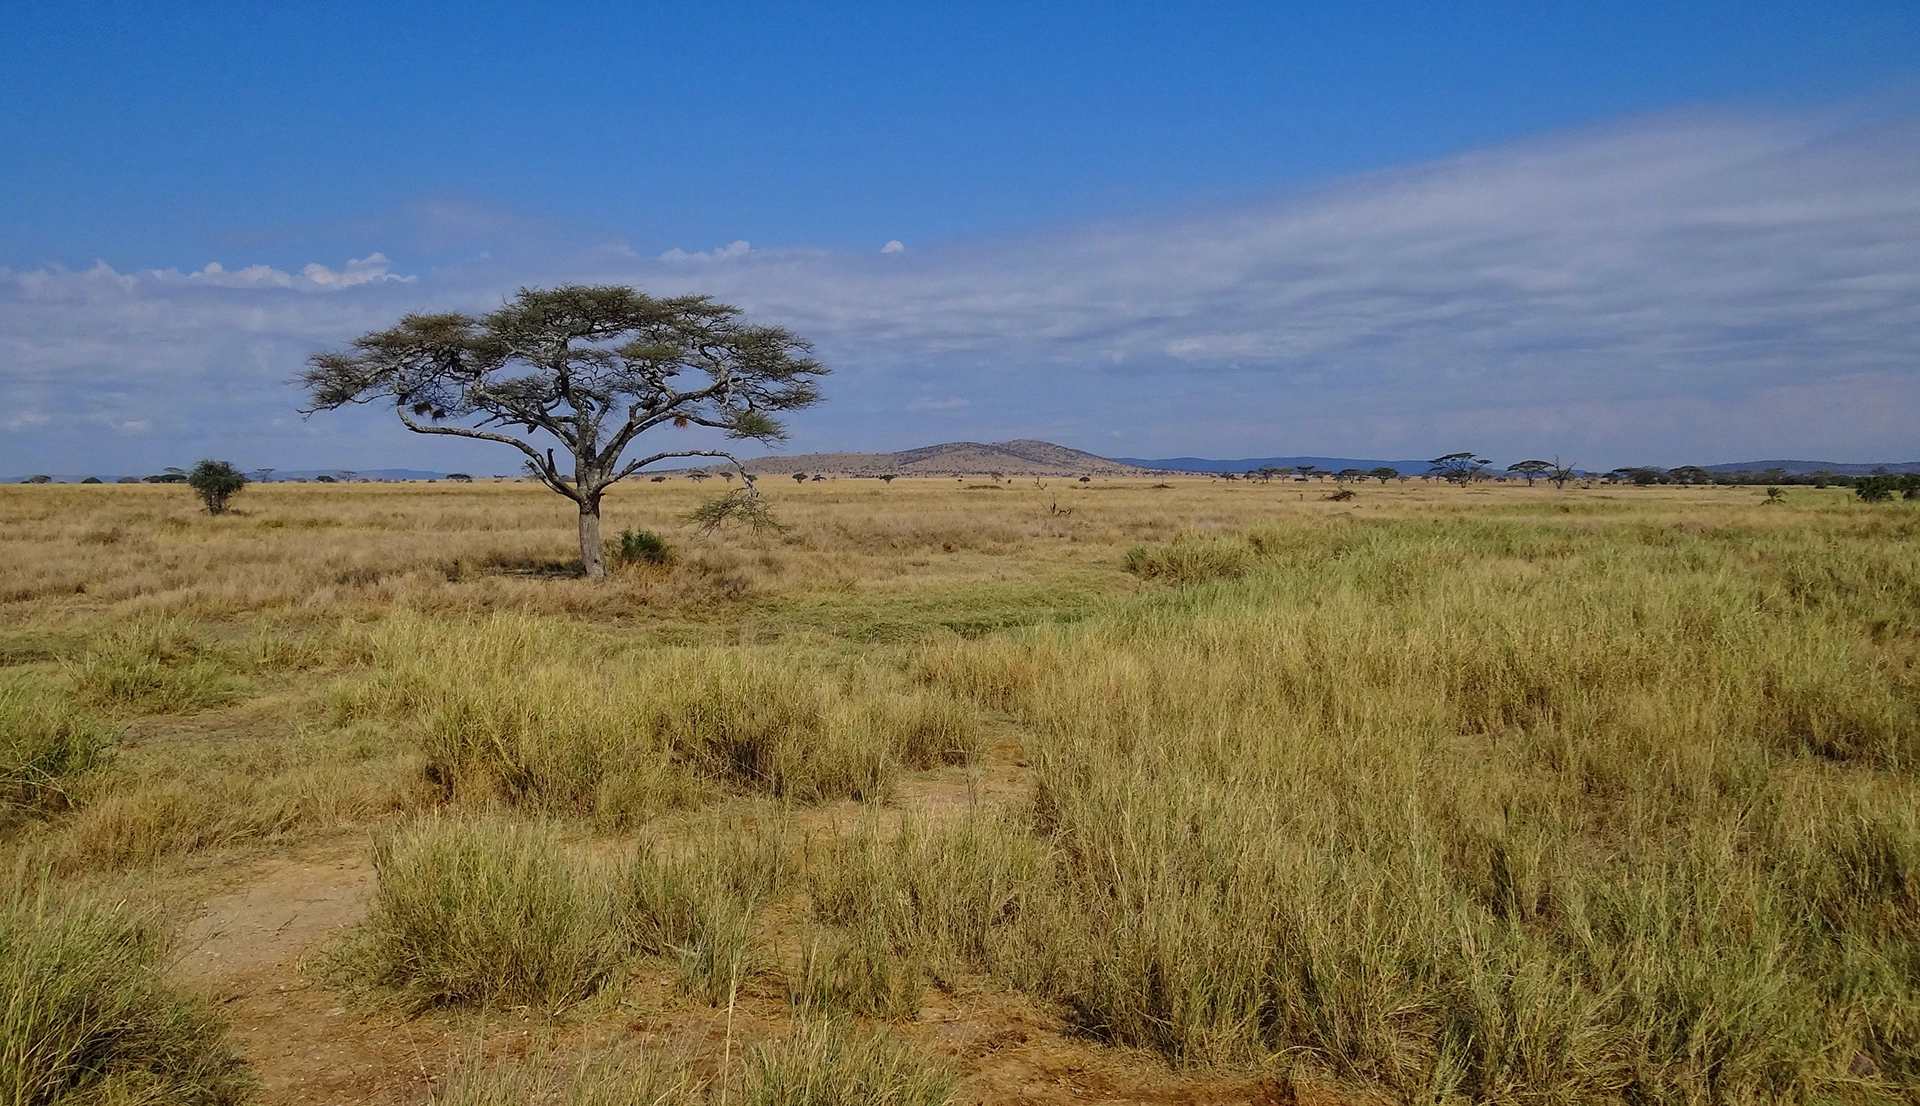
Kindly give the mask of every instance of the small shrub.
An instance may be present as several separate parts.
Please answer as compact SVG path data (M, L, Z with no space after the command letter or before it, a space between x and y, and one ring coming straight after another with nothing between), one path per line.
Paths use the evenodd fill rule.
M1883 502L1891 500L1897 492L1902 491L1902 483L1899 477L1888 475L1875 475L1862 478L1854 485L1855 494L1863 502Z
M88 476L81 481L82 484L102 484L105 482L102 479L96 476Z
M154 917L122 903L75 896L57 897L46 888L11 888L0 902L0 1101L12 1106L52 1106L56 1103L177 1103L192 1106L225 1106L247 1100L251 1087L243 1067L233 1055L219 1020L204 1006L174 993L162 980L165 927Z
M953 1100L955 1074L886 1036L859 1034L844 1022L830 1021L804 1026L786 1038L756 1047L749 1055L745 1099L749 1106L944 1106Z
M66 786L69 780L93 765L111 741L111 734L101 722L70 699L32 693L18 686L0 686L0 820L9 812L38 809L60 809L72 805Z
M374 842L377 890L372 912L340 963L375 985L392 989L418 1007L442 1003L531 1004L557 1009L590 995L609 979L624 952L610 886L569 859L545 827L485 819L467 820L433 817Z
M208 459L198 462L184 480L199 495L211 515L224 513L231 498L246 486L248 478L228 462Z
M651 531L624 529L615 541L608 543L608 559L617 567L645 564L668 564L672 559L672 552L666 540Z

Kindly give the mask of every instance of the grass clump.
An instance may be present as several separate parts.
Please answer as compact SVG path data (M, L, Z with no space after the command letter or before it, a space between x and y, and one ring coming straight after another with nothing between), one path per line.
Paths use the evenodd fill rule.
M140 713L186 713L220 705L234 699L237 689L222 650L180 620L163 620L133 625L110 633L70 669L72 680L80 695L97 706Z
M76 1106L80 1103L158 1102L221 1106L247 1100L252 1083L227 1043L221 1022L203 1005L175 994L161 979L164 927L152 916L121 902L75 894L56 894L43 887L13 887L0 902L0 1101L13 1106Z
M0 824L14 813L64 809L73 805L70 781L96 764L113 739L111 731L93 715L69 699L15 683L0 684Z
M885 797L901 769L965 762L976 756L983 740L976 712L951 696L876 667L830 666L791 648L690 648L615 652L544 619L500 615L476 624L448 627L399 618L375 637L379 673L351 683L336 696L336 711L345 718L382 715L415 721L420 731L429 781L455 800L499 801L554 814L589 814L601 825L620 826L727 791L766 794L804 803Z
M1135 546L1126 553L1123 564L1126 571L1144 579L1155 579L1177 584L1194 583L1241 575L1251 567L1254 555L1245 542L1234 538L1184 534L1171 541L1154 545Z
M749 1054L744 1099L751 1106L944 1106L952 1101L956 1079L952 1072L886 1036L858 1033L843 1021L822 1021L801 1026L788 1037L755 1047Z
M611 978L626 948L610 883L568 857L549 828L534 824L435 816L376 840L374 850L377 890L372 910L340 965L417 1006L450 1003L562 1007L588 996Z
M638 854L623 875L620 893L625 926L636 951L671 962L682 991L711 1004L726 1004L744 982L766 968L769 959L756 925L761 910L785 889L790 880L792 861L784 834L736 827L718 832L686 850L647 849Z
M527 1106L534 1103L564 1106L702 1106L711 1101L708 1084L684 1067L650 1057L601 1056L570 1064L546 1057L471 1063L461 1068L432 1099L433 1106Z

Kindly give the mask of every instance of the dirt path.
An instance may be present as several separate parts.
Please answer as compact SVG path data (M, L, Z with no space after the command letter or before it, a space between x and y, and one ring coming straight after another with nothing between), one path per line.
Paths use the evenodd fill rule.
M302 968L332 937L364 916L374 884L365 839L317 846L252 866L239 889L211 899L182 935L177 974L210 995L229 1019L233 1040L260 1079L262 1103L418 1103L446 1065L448 1046L441 1031L421 1023L350 1010L340 996L315 983Z

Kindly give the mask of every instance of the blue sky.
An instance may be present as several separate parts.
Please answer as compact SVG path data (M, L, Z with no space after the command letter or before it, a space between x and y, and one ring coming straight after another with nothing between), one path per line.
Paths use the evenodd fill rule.
M825 406L795 419L793 448L895 448L948 439L1035 436L1124 455L1562 453L1596 464L1735 460L1768 455L1903 461L1920 455L1920 129L1920 7L1864 0L1842 4L504 5L6 5L0 22L0 472L140 470L214 454L248 465L506 467L357 414L301 423L285 381L305 355L420 306L485 308L520 284L601 278L720 294L814 336L837 369Z

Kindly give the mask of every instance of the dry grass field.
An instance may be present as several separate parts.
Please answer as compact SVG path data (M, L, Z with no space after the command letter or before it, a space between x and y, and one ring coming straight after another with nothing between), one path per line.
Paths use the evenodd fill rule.
M1758 489L1367 485L1341 503L1328 483L1099 480L764 480L784 533L699 535L680 518L714 490L680 480L623 484L608 500L605 531L653 530L670 548L595 583L573 576L571 505L533 484L263 485L210 518L184 487L0 486L0 1105L180 1102L936 1104L947 1102L1916 1102L1920 1088L1920 510L1807 488L1769 505Z

